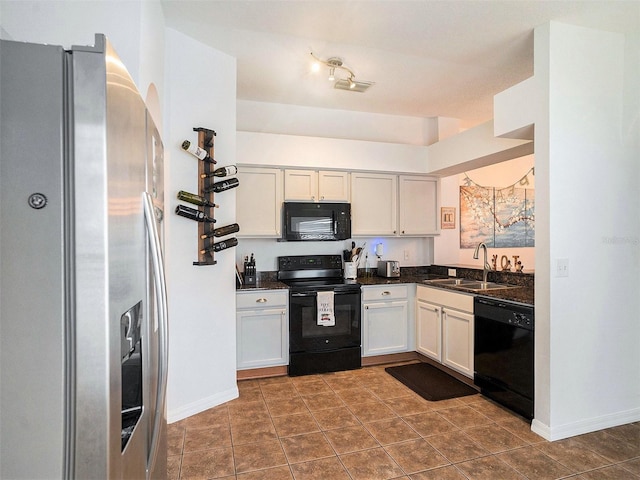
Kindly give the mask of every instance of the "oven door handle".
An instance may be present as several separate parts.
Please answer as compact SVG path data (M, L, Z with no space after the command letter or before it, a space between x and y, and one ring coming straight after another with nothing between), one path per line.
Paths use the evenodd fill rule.
M317 296L317 293L315 292L292 292L289 294L293 297L313 297Z
M312 291L314 292L290 292L290 296L293 297L316 297L317 295L317 291ZM335 296L352 294L357 292L344 291L334 290L334 294ZM322 291L326 291L324 290L319 290Z

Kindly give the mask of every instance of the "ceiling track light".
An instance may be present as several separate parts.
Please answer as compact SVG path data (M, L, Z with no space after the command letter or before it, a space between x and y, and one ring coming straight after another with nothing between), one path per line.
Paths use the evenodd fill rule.
M317 65L322 64L329 67L328 81L335 81L334 88L347 90L351 91L362 92L366 91L374 82L359 82L355 80L355 75L353 71L344 65L342 59L338 57L331 57L326 60L321 59L310 52L311 55L315 61L314 70L318 71ZM347 78L336 78L336 70L343 71L347 74Z

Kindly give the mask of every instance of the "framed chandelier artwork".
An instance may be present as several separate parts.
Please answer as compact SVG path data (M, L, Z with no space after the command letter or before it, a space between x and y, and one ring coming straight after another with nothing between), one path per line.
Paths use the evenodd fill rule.
M489 247L499 248L520 247L535 247L535 201L533 188L526 188L529 183L529 175L535 175L532 167L521 179L514 184L506 187L494 187L478 185L465 174L465 185L460 185L460 248L475 248L478 243L483 242Z

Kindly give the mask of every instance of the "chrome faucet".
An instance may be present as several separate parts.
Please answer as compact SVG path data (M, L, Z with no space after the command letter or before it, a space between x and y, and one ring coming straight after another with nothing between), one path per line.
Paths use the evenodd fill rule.
M491 270L491 266L488 264L487 255L487 248L484 242L482 242L477 245L473 255L473 259L479 259L479 251L481 247L484 249L484 254L483 275L483 283L486 284L487 282L488 271Z

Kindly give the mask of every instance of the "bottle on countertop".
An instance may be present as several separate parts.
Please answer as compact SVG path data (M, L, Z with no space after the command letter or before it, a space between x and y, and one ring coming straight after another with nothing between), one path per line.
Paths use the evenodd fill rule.
M201 178L218 177L223 177L237 174L237 168L234 164L229 166L220 167L209 173L204 173L200 175Z
M204 222L215 223L216 220L208 216L204 212L182 205L178 205L175 210L175 213L186 218L199 222Z
M238 240L234 237L229 239L214 243L213 245L206 249L201 250L199 253L204 254L212 252L218 252L238 245Z
M206 193L214 192L218 193L236 187L239 185L239 180L236 178L231 178L226 180L214 183L202 189Z
M215 229L211 232L201 235L200 238L203 239L212 237L220 237L228 235L232 233L237 233L240 229L238 223L223 226Z
M217 162L203 149L194 144L187 140L182 142L182 149L193 155L204 162L216 164Z
M177 197L179 200L183 201L200 206L204 206L213 208L213 207L217 208L220 206L212 202L211 202L204 197L188 192L182 190L178 192Z

